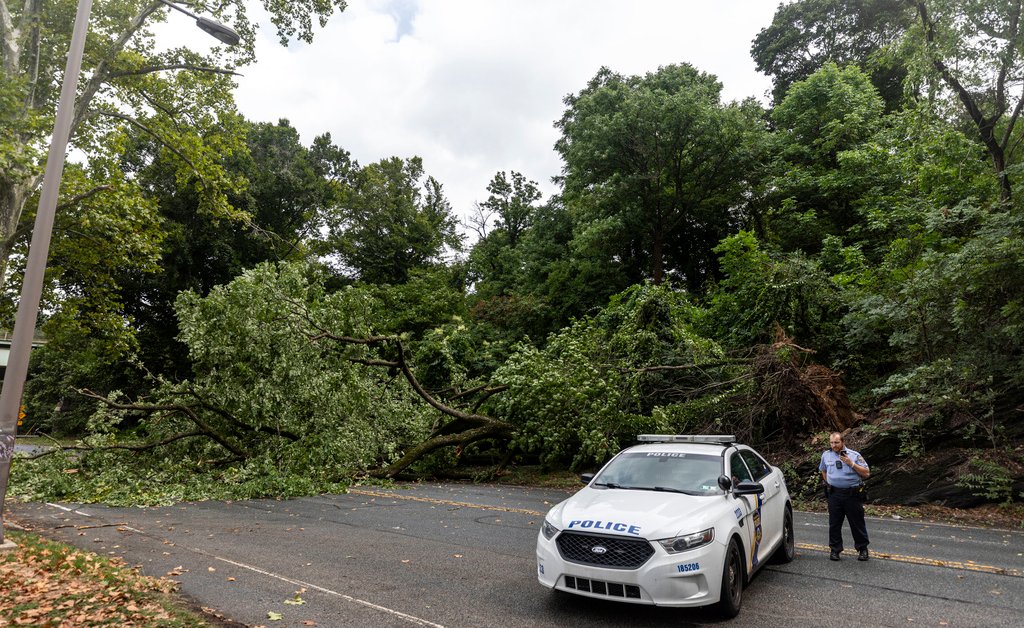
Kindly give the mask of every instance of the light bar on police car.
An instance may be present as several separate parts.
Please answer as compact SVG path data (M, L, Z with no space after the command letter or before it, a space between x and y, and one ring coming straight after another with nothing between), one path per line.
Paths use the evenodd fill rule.
M650 434L642 434L637 437L638 442L657 443L695 443L718 444L730 444L736 442L736 437L733 435L672 435Z

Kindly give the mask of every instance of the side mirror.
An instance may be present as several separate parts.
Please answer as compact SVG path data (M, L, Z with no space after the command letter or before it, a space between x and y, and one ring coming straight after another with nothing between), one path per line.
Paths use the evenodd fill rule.
M748 480L742 480L736 484L733 492L737 495L751 495L763 493L765 490L762 484Z
M594 473L583 473L580 475L580 479L583 484L589 484L593 479L595 475Z
M727 493L729 492L732 486L731 480L728 476L724 475L720 475L718 478L718 485L720 489Z

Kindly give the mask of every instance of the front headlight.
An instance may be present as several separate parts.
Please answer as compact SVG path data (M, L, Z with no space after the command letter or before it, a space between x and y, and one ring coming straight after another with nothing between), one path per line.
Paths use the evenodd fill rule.
M690 550L710 543L714 538L714 528L710 528L699 532L667 539L660 540L659 542L668 553L672 554Z
M545 520L542 526L542 533L546 539L550 540L553 537L558 533L558 529L556 528L546 520Z

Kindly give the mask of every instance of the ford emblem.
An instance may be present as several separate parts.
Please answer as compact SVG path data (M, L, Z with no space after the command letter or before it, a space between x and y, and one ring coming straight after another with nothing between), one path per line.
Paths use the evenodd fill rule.
M591 549L592 552L599 555L605 554L608 550L605 547L598 545L597 546L593 546Z

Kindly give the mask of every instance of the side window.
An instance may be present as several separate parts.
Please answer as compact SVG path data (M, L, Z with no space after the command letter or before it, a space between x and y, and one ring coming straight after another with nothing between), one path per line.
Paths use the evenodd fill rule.
M734 453L731 457L730 464L730 471L734 484L744 480L751 480L753 479L749 471L743 461L740 455Z
M752 451L748 450L741 450L739 453L750 469L753 475L753 479L758 480L762 479L771 472L771 467L762 458Z

